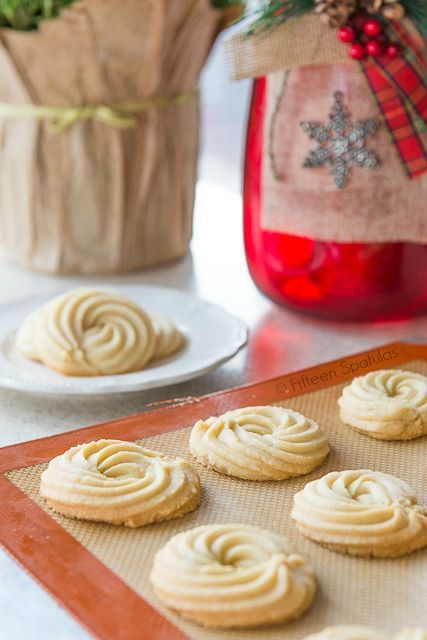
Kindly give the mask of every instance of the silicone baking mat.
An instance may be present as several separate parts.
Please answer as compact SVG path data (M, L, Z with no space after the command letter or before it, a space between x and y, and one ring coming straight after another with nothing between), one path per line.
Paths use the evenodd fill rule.
M427 488L424 479L427 454L425 438L404 443L375 441L342 425L338 417L337 402L342 387L355 375L379 368L401 366L427 375L427 347L407 344L394 344L262 383L237 389L78 431L5 448L0 451L2 470L0 488L3 516L0 521L0 541L37 579L97 637L109 640L175 640L189 638L196 640L296 640L326 625L344 623L372 624L393 632L407 625L427 626L425 600L427 580L427 553L422 551L397 559L387 560L357 559L329 551L301 537L289 516L293 496L305 483L334 469L369 468L395 474L410 483L421 502L427 503ZM226 477L195 464L200 474L203 488L202 503L197 511L178 520L136 529L66 519L48 510L38 496L39 478L49 459L75 444L102 437L144 441L145 445L171 455L188 457L188 437L191 426L198 418L218 414L234 407L275 402L298 410L321 424L333 449L322 467L307 476L282 482L255 483ZM150 588L148 578L154 553L175 533L200 524L215 522L240 522L259 526L283 534L314 566L318 578L319 590L312 608L300 620L275 628L246 631L211 631L184 621L159 603Z

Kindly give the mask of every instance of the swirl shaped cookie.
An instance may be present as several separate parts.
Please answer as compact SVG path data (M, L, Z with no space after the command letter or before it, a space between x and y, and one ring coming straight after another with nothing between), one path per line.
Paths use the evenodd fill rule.
M427 377L410 371L388 369L371 372L363 376L355 378L343 391L339 401L341 419L346 423L358 431L374 438L388 440L410 440L427 434Z
M35 340L36 327L40 317L41 310L37 309L28 316L16 333L15 343L18 350L28 358L36 361L40 360L40 356L38 352Z
M258 406L242 408L230 411L220 416L198 421L193 427L190 437L190 451L200 463L221 473L244 479L265 481L272 480L281 480L309 473L322 464L329 452L329 446L317 423L292 410L277 406Z
M144 311L130 300L113 293L85 288L79 288L59 296L37 312L30 327L34 342L34 352L45 365L63 374L73 376L110 375L136 371L142 369L152 356L155 348L155 339L150 319Z
M153 355L153 359L159 359L169 357L178 351L184 345L184 338L182 334L171 320L163 316L156 315L152 315L151 318L152 325L155 337L155 347Z
M301 556L293 554L286 540L276 534L256 528L238 524L201 526L176 535L156 554L150 579L158 598L184 617L208 627L227 628L256 626L279 623L299 617L311 605L316 589L315 577L312 570Z
M364 626L342 625L337 626L328 627L319 632L307 636L302 640L394 640L427 640L427 632L420 629L406 629L394 636L389 635L371 627Z
M299 492L295 494L292 516L301 532L309 538L333 550L358 556L395 557L409 553L427 545L427 514L425 509L419 505L410 488L405 482L391 475L368 470L348 470L329 473L317 480L310 482Z
M116 440L99 440L73 447L51 461L41 476L40 494L55 511L68 517L136 527L178 517L197 508L200 501L200 485L198 476L194 469L184 460L171 460L157 452L146 449L135 443Z

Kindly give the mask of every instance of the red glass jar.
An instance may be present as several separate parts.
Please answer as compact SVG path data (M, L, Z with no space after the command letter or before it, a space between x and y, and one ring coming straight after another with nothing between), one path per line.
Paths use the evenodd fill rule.
M260 78L254 84L248 126L244 182L244 228L247 262L254 281L261 291L278 303L312 314L336 319L359 320L381 320L410 318L427 310L427 246L407 242L397 243L348 243L326 242L262 229L262 161L264 122L266 101L266 78Z

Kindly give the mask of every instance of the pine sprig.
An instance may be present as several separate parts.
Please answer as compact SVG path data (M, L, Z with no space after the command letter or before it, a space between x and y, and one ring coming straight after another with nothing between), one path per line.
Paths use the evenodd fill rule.
M401 0L406 12L406 16L413 21L423 36L427 38L427 0Z
M41 20L53 18L58 16L63 8L71 4L75 0L0 0L0 27L8 27L19 30L32 30L37 28Z
M248 28L248 34L259 32L280 24L284 22L290 18L300 16L305 14L314 9L315 4L315 0L269 0L263 2L260 8L253 13L255 18Z
M259 6L253 11L248 10L245 17L252 16L252 21L247 30L247 35L274 27L284 22L290 18L303 15L311 11L315 8L315 0L259 0ZM422 34L427 38L427 0L399 0L405 9L405 13L408 18L413 21ZM249 5L248 1L241 0L244 4Z

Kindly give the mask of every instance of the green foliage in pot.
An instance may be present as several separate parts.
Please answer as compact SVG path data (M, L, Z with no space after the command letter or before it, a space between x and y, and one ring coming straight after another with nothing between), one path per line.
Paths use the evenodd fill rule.
M26 31L36 29L40 21L58 16L63 8L71 4L75 0L0 0L0 26Z
M0 0L0 27L7 27L19 30L26 31L37 29L41 21L57 17L60 13L62 9L73 3L76 0ZM242 4L241 0L210 0L211 4L217 8L225 8L237 5Z

